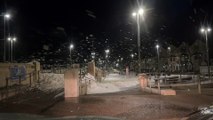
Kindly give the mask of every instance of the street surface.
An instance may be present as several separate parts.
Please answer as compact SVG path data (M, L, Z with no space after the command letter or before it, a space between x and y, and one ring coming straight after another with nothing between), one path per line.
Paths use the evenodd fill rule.
M213 95L200 95L195 92L188 91L184 89L177 91L178 94L175 96L163 96L142 92L139 87L137 79L135 75L126 76L117 74L111 74L101 83L91 83L95 85L90 86L90 94L81 97L77 99L63 99L63 87L58 87L64 85L57 85L61 75L58 77L53 77L59 75L49 75L54 82L50 80L47 76L42 78L48 79L49 82L44 82L47 80L44 80L43 84L54 85L54 89L45 89L36 85L32 88L26 90L22 93L15 96L7 99L0 102L0 113L27 113L48 116L54 117L75 116L105 116L121 118L125 120L144 120L173 119L171 120L179 119L188 115L194 111L197 107L211 104L213 99ZM92 93L93 86L96 92ZM104 94L104 89L106 91Z

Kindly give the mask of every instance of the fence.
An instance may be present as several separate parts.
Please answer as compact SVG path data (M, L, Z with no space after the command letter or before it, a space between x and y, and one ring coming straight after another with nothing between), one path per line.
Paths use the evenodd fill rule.
M32 62L30 63L0 63L0 84L0 92L1 96L0 100L1 100L14 95L20 92L21 92L24 87L31 87L31 85L35 82L39 82L40 64L37 62Z
M172 88L179 91L191 93L196 94L198 93L201 94L203 89L203 93L206 94L207 92L207 88L213 88L211 79L208 79L208 76L202 74L186 73L183 75L182 73L181 75L179 74L167 76L166 74L159 75L151 74L147 74L148 76L148 86L151 88L155 88L160 89L158 90Z

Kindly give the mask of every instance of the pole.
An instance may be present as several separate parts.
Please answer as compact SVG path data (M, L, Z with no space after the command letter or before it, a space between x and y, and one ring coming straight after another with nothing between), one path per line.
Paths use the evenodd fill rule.
M158 61L158 75L160 71L159 68L159 50L158 49L160 48L157 48Z
M210 75L210 69L209 58L209 54L208 41L208 35L206 30L205 32L206 41L206 45L207 59L208 71L209 79L209 81L211 76Z
M70 62L72 66L72 60L71 51L71 47L70 50Z
M13 44L13 50L12 48L13 52L13 58L12 56L13 60L12 58L13 62L15 59L15 40Z
M11 50L10 52L11 48L11 41L9 41L8 48L8 61L12 60L11 59L11 55L10 57L11 54Z
M5 63L6 59L6 25L5 27L6 23L5 25L6 20L5 19L6 19L4 15L4 46L3 52L4 50L3 56L3 60Z
M141 45L140 40L140 18L138 14L137 16L137 20L138 34L137 38L138 40L138 75L141 71L141 60L140 47L140 43Z
M11 62L13 62L13 40L11 40Z
M198 86L198 93L201 94L201 84L200 75L198 75L198 80L197 78Z

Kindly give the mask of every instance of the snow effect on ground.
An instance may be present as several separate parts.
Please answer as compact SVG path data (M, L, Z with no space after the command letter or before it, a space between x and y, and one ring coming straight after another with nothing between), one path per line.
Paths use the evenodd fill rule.
M40 82L35 84L34 87L42 91L47 92L56 91L54 90L62 89L64 86L64 74L60 74L48 73L41 73L40 76Z
M128 88L133 88L137 87L139 83L136 76L128 76L116 74L110 74L101 82L92 81L88 88L88 94L92 94L105 93L110 93L124 91L130 89Z
M88 94L107 93L117 92L122 91L129 90L127 89L136 87L139 83L137 77L138 76L133 75L125 76L127 75L111 74L107 75L105 79L101 82L97 82L93 76L89 74L86 74L82 80L82 83L86 82L91 84L88 84ZM41 73L40 76L40 83L36 83L33 87L45 92L49 92L62 89L64 88L64 74L45 73Z
M103 82L97 82L93 76L89 74L86 74L82 80L81 83L87 83L88 85L88 94L109 93L118 92L127 90L133 88L138 87L139 83L138 78L134 73L130 73L130 75L126 76L127 75L123 75L116 73L110 73L112 74L108 74L102 81ZM40 76L40 83L35 83L33 86L33 87L45 92L49 92L57 90L62 90L64 87L64 74L45 73L41 73ZM151 76L151 79L149 79L150 85L155 84L154 80L155 76ZM165 77L171 77L177 76L179 75L170 75ZM189 75L182 75L182 78L187 77L189 77ZM166 76L160 76L160 77L164 77Z

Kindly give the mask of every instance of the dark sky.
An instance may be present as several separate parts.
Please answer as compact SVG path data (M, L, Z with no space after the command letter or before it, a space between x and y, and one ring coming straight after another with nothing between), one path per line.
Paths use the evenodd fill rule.
M184 41L190 44L197 39L201 39L202 38L198 31L200 27L207 24L211 26L213 10L212 6L213 2L212 0L74 0L6 0L1 2L1 11L8 10L13 16L10 22L10 32L18 37L17 49L18 49L22 52L18 55L24 54L22 55L30 54L40 49L41 45L45 43L54 43L59 45L72 40L76 45L79 41L82 34L84 35L93 34L97 37L97 40L102 39L109 39L110 44L108 46L112 44L119 44L119 41L125 41L127 39L132 39L132 44L136 44L136 24L131 14L138 6L140 4L144 6L146 11L145 16L145 20L142 26L142 39L146 45L146 41L151 41L151 43L156 44L156 39L161 45L166 45L166 43L179 44ZM120 47L117 47L115 51L119 51ZM211 41L209 45L213 45ZM210 34L209 38L212 40Z

